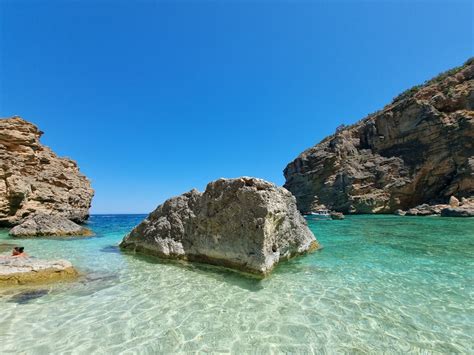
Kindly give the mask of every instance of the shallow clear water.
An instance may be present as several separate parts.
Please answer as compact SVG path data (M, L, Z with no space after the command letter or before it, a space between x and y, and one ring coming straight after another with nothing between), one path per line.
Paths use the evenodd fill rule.
M4 231L0 231L0 243L20 243L32 254L47 258L66 258L73 262L86 276L78 282L34 289L0 291L0 352L53 353L119 353L193 352L197 351L242 353L297 352L415 352L472 353L474 328L474 219L456 219L431 217L351 216L342 221L323 221L309 222L325 249L280 265L270 277L262 281L247 278L233 272L208 266L159 262L155 259L121 254L115 247L124 235L145 216L108 215L91 217L90 226L97 234L95 238L62 240L42 239L11 240Z

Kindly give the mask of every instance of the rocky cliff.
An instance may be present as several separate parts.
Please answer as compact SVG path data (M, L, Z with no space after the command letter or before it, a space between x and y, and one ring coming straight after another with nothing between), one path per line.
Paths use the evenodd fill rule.
M349 127L341 127L336 133L301 154L283 170L286 180L285 187L296 195L299 210L306 213L321 204L335 210L348 213L391 213L398 209L407 209L425 203L446 203L450 196L467 197L474 195L474 59L470 59L463 66L452 69L400 95L382 110L371 115Z
M40 213L58 215L62 216L77 222L82 222L88 218L91 202L94 192L88 179L80 172L76 163L68 158L60 158L53 153L51 149L42 145L39 140L42 133L36 126L18 117L0 119L0 226L13 226L23 221L26 217Z

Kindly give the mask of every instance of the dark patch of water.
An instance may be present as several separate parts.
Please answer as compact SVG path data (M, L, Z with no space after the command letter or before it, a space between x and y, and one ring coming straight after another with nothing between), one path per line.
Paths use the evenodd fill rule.
M16 294L9 299L8 302L12 303L16 303L22 305L27 304L32 301L48 294L50 290L44 289L40 289L36 290L30 290L21 292Z
M110 253L114 253L119 254L120 252L120 248L116 245L109 245L100 249L101 252Z

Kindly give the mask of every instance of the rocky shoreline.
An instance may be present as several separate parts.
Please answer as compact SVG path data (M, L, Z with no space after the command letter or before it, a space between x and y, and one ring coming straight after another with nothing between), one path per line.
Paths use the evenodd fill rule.
M474 217L474 199L470 199L462 198L460 202L456 197L452 196L451 197L448 204L433 204L435 205L424 204L417 206L406 211L400 210L395 211L395 214L403 216L430 216L435 215L445 217Z

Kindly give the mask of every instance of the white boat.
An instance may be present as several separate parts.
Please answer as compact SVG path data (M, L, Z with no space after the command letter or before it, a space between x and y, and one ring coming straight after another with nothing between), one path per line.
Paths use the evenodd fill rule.
M321 210L316 210L309 213L308 216L320 218L330 218L330 214L329 210L325 209L319 209Z

